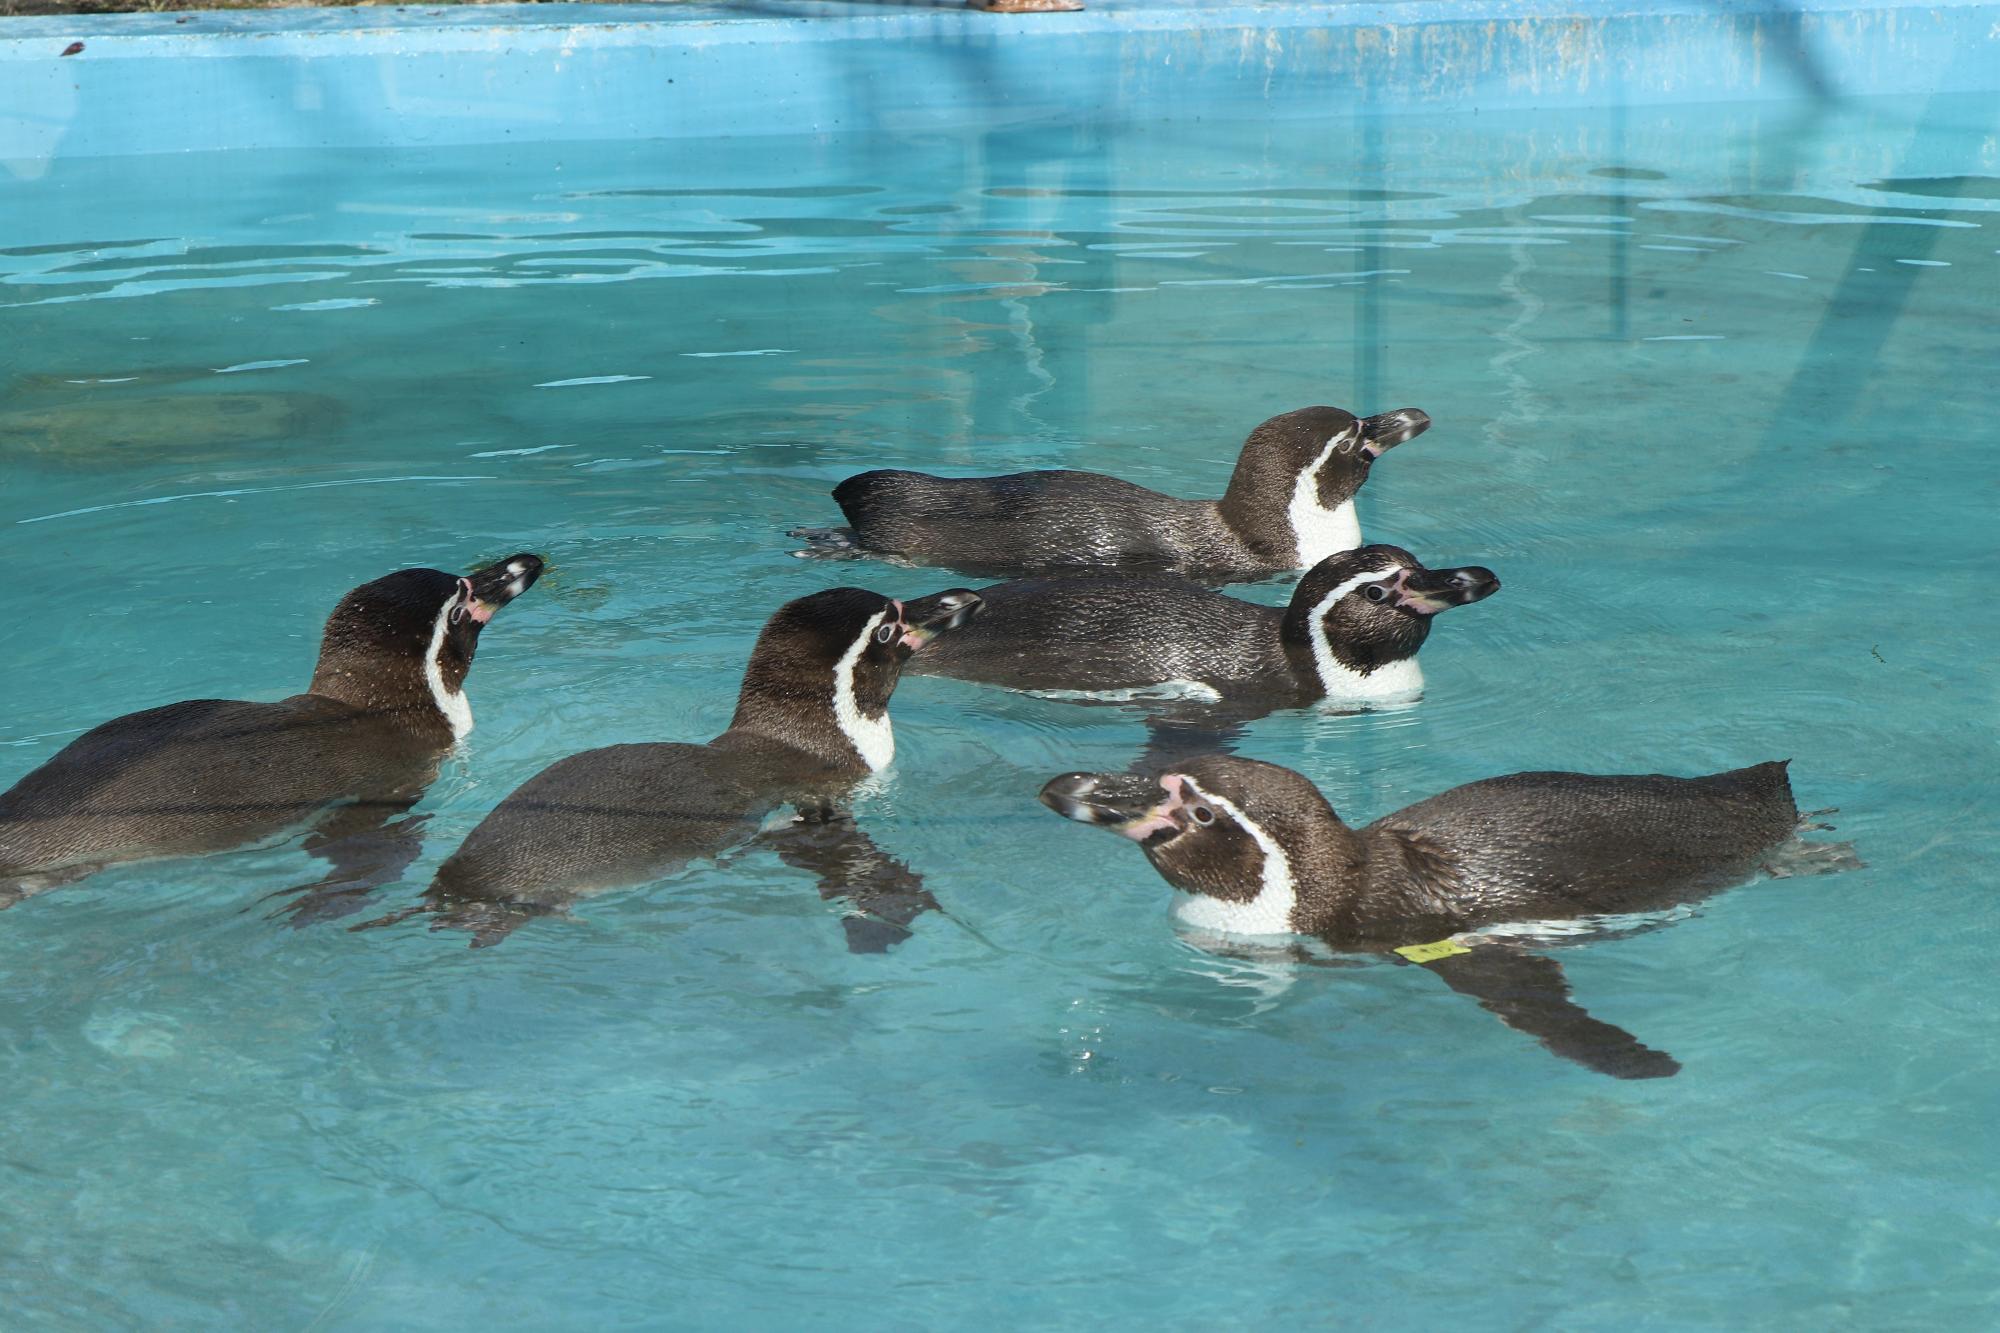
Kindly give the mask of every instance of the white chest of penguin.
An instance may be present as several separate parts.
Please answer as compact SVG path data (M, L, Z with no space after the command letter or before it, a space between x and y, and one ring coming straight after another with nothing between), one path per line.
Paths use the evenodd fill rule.
M1362 545L1361 531L1353 499L1345 500L1329 510L1321 504L1317 495L1316 466L1300 476L1288 507L1288 518L1296 546L1296 563L1299 568L1308 568L1337 553L1356 549Z
M1415 656L1387 663L1364 675L1336 659L1322 637L1315 640L1315 666L1328 703L1385 702L1412 700L1422 696L1424 685L1423 674Z
M1248 902L1229 901L1205 894L1177 893L1173 909L1174 917L1185 925L1200 930L1242 936L1280 936L1294 933L1293 915L1299 898L1289 856L1275 839L1231 801L1203 789L1189 781L1185 784L1192 797L1226 811L1257 845L1262 854L1258 894Z
M1292 934L1291 915L1294 900L1288 881L1281 892L1266 886L1251 903L1229 902L1205 895L1177 894L1172 911L1177 921L1193 929L1235 936L1282 936Z

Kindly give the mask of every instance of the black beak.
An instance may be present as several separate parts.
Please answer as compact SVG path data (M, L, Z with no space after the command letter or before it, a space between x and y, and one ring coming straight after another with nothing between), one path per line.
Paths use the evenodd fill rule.
M1371 459L1378 457L1384 452L1421 434L1431 426L1431 419L1420 409L1406 408L1382 413L1362 419L1362 451Z
M535 583L545 568L545 562L540 556L530 553L520 553L473 572L465 577L472 601L489 616L522 594Z
M967 589L951 589L904 603L902 619L909 628L902 639L906 647L916 649L938 635L959 627L974 615L984 603L978 594Z
M1427 615L1482 600L1497 591L1501 585L1497 575L1485 567L1470 566L1444 569L1411 569L1402 578L1399 601L1404 608Z
M1151 818L1158 807L1170 799L1157 779L1129 773L1077 773L1064 774L1047 782L1038 795L1041 803L1065 818L1121 830Z

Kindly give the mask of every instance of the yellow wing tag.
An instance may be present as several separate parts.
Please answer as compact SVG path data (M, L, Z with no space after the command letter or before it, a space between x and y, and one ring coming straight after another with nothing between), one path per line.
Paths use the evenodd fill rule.
M1421 964L1452 956L1472 952L1469 948L1449 938L1434 942L1397 948L1393 952L1411 962Z

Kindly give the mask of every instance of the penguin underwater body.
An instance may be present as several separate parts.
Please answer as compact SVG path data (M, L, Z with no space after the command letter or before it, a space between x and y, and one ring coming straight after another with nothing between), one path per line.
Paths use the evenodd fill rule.
M908 654L928 637L955 627L979 604L976 595L955 589L909 605L857 588L837 588L790 601L769 619L755 644L729 730L706 743L626 743L575 754L546 768L503 800L440 867L421 904L366 925L386 925L416 914L432 914L434 928L471 930L473 947L485 947L536 916L556 913L595 891L649 881L753 838L767 814L788 803L800 807L802 820L769 835L782 860L818 873L823 896L848 898L861 912L843 923L852 950L877 952L908 936L907 922L934 903L909 871L885 856L833 806L850 788L893 758L894 738L886 708Z
M851 525L848 529L794 529L790 534L813 543L798 555L869 555L993 576L1111 567L1176 572L1221 582L1310 567L1327 556L1361 544L1353 498L1381 453L1424 432L1431 420L1420 410L1402 409L1360 419L1337 407L1302 408L1267 420L1248 435L1224 497L1216 501L1178 499L1099 473L1057 470L973 478L942 478L912 471L877 470L847 478L832 493Z
M1178 890L1175 915L1196 928L1234 935L1312 935L1339 950L1394 953L1423 966L1559 1056L1620 1078L1652 1078L1677 1073L1678 1062L1573 1004L1559 964L1493 936L1462 935L1489 926L1652 912L1684 904L1763 872L1779 875L1832 871L1859 865L1848 843L1807 843L1796 836L1802 826L1783 761L1696 778L1534 772L1474 782L1426 799L1357 830L1345 825L1311 782L1289 769L1229 755L1191 760L1160 776L1075 773L1053 779L1041 790L1041 802L1065 817L1111 829L1139 843L1156 870Z
M334 873L290 906L295 923L328 914L398 872L415 853L415 820L393 830L386 822L415 803L435 776L442 757L473 723L463 687L483 628L493 614L531 587L544 568L541 558L524 552L462 577L431 569L405 569L356 588L343 597L326 622L316 669L306 692L277 702L195 699L121 716L87 731L0 796L0 908L118 862L209 853L257 842L319 816L305 847L334 866Z
M1373 545L1330 556L1307 573L1283 608L1232 599L1179 576L1078 574L1018 580L979 589L980 611L961 631L923 646L905 667L908 673L945 676L1021 690L1103 697L1156 695L1174 700L1172 712L1200 711L1236 724L1319 700L1360 705L1416 698L1423 688L1416 658L1437 613L1485 599L1501 587L1497 576L1481 566L1429 570L1401 547Z

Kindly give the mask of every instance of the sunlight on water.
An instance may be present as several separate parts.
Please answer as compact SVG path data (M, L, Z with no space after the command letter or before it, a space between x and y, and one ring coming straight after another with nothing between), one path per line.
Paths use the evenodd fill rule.
M1175 935L1162 885L1130 845L1061 823L1033 802L1052 773L1124 766L1145 739L1140 713L915 678L895 696L898 760L858 815L943 905L887 956L845 953L836 905L763 850L592 902L481 953L421 928L284 930L258 900L317 874L294 844L113 870L0 915L0 1065L6 1075L0 1300L55 1323L302 1327L966 1325L1280 1321L1387 1327L1448 1307L1476 1326L1839 1324L1962 1327L1991 1316L1995 1069L1985 932L1995 883L1994 618L1983 611L1998 483L2000 170L1990 98L1818 111L1777 106L1085 132L69 162L13 194L0 262L8 624L0 784L106 717L184 697L278 698L304 687L324 615L349 587L405 564L460 570L520 549L548 555L548 576L490 627L468 685L479 725L429 792L425 856L380 901L398 907L505 792L561 755L621 740L706 738L726 726L754 631L782 600L840 581L907 598L963 582L946 571L793 560L788 526L838 523L830 485L874 465L979 472L1084 466L1185 495L1217 496L1248 428L1304 404L1424 408L1437 425L1381 463L1361 500L1364 530L1435 565L1490 565L1505 589L1435 626L1419 708L1262 719L1242 749L1308 772L1355 824L1460 781L1527 768L1696 773L1789 756L1802 807L1835 806L1871 869L1726 893L1663 929L1564 949L1578 999L1685 1062L1678 1079L1623 1085L1559 1062L1414 968L1216 956ZM1232 590L1277 603L1288 578Z

